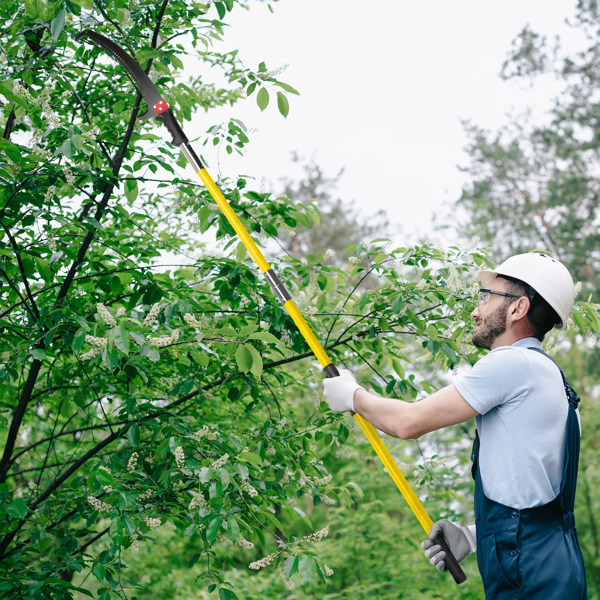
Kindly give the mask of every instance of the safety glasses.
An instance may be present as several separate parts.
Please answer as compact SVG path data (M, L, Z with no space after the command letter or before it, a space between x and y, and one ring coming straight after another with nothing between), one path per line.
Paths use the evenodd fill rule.
M516 295L483 288L479 289L478 305L479 307L486 304L489 301L492 294L507 297L518 298L523 297Z

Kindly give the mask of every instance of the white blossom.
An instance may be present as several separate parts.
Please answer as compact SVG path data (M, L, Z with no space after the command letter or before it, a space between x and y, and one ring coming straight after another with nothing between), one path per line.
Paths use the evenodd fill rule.
M199 329L200 327L200 323L199 323L194 315L190 313L185 313L184 315L184 319L187 324L194 327L194 328Z
M93 346L91 350L82 354L81 355L81 360L86 360L94 358L96 356L101 353L101 348L97 346Z
M142 324L145 326L151 326L155 322L158 315L160 311L160 303L155 303L151 308L144 320Z
M241 546L246 549L250 549L254 548L254 544L240 536L237 541L237 543Z
M215 469L220 468L227 462L229 458L229 454L226 453L218 459L211 464L209 468Z
M241 489L249 495L249 496L253 498L259 495L258 491L251 485L248 482L244 481L241 484Z
M136 532L131 535L131 546L130 546L133 553L138 553L139 551L139 545L137 540L138 538L138 533Z
M131 456L127 464L127 470L129 471L133 471L136 469L137 465L138 453L134 452Z
M161 523L161 519L159 518L153 518L149 516L145 516L145 522L147 526L152 527L156 527L154 528L160 527Z
M329 532L329 525L323 529L302 538L302 540L311 543L317 542L327 536Z
M189 510L193 510L198 509L203 507L207 504L203 494L199 493L195 493L190 502L189 506Z
M108 310L103 303L97 303L97 311L100 316L108 328L112 328L116 326L116 320Z
M149 346L154 346L159 348L168 346L174 343L178 340L179 336L179 330L174 330L170 336L152 337L147 337L146 342Z
M107 512L113 510L113 508L110 504L103 502L92 495L89 495L87 499L88 503L96 510L100 512Z
M97 337L90 335L86 335L85 338L85 342L92 344L93 346L98 348L102 348L106 346L108 342L107 338L103 337Z
M185 467L185 457L183 448L180 446L175 449L174 453L177 466L177 468L181 469Z
M209 434L210 430L208 426L204 425L202 428L194 433L193 436L196 440L197 441L199 441L203 438Z
M268 566L274 560L279 553L275 552L266 557L254 562L249 565L249 568L255 570L259 570L264 567Z

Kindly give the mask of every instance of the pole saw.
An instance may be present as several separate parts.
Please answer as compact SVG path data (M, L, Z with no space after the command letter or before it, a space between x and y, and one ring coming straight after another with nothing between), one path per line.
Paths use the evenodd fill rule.
M152 81L134 58L109 39L91 30L84 30L77 36L77 40L86 37L109 53L121 65L148 105L147 111L142 115L138 115L138 119L148 119L153 117L165 125L172 137L171 144L179 148L194 169L246 248L248 252L267 280L275 296L283 305L294 322L320 364L327 378L338 377L339 373L294 302L284 285L277 276L213 180L200 159L190 145L189 141L168 105ZM403 475L372 425L355 412L354 417L428 536L433 523L423 506ZM467 579L440 532L433 543L440 545L446 554L445 564L458 585Z

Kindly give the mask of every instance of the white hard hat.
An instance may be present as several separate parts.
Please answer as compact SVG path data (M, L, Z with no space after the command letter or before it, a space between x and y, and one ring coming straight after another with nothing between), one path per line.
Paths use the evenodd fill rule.
M562 263L546 254L538 253L528 253L513 256L509 258L493 271L482 271L479 275L481 281L484 286L488 286L497 276L506 276L520 280L532 287L557 313L561 322L555 326L561 330L565 325L571 311L574 300L574 282L568 270Z

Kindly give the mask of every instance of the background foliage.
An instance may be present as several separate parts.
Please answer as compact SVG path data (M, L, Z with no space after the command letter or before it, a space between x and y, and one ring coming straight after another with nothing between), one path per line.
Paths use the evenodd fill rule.
M220 55L211 45L224 35L228 12L240 9L235 2L7 1L0 8L3 21L0 96L3 104L0 220L1 336L0 594L14 598L262 598L286 596L296 598L481 598L482 592L474 556L464 562L469 581L460 588L431 568L417 547L424 534L351 419L331 413L320 399L321 369L211 199L154 124L135 119L145 108L121 70L94 47L74 41L85 26L103 33L134 54L156 82L183 123L196 111L255 97L259 108L289 114L287 95L296 92L262 64L246 69L235 52ZM256 190L243 178L218 182L247 228L272 257L271 262L335 362L353 368L361 381L381 393L414 401L445 383L448 373L477 360L479 354L468 344L477 270L491 261L487 252L474 242L446 249L426 243L397 248L364 225L339 221L340 203L326 194L315 204L323 174L313 164L307 178L281 196ZM548 346L558 350L582 397L586 429L578 509L579 523L594 598L598 598L598 473L595 463L599 412L595 380L590 370L599 326L596 304L578 302L570 329ZM385 440L434 517L470 520L472 488L468 462L471 433L465 425L432 435L418 443ZM204 140L238 152L250 141L244 123L233 121L211 125ZM522 244L540 247L544 243L522 231ZM217 247L198 241L204 232L213 233ZM341 226L340 235L331 236L332 222ZM273 251L282 230L283 247Z

